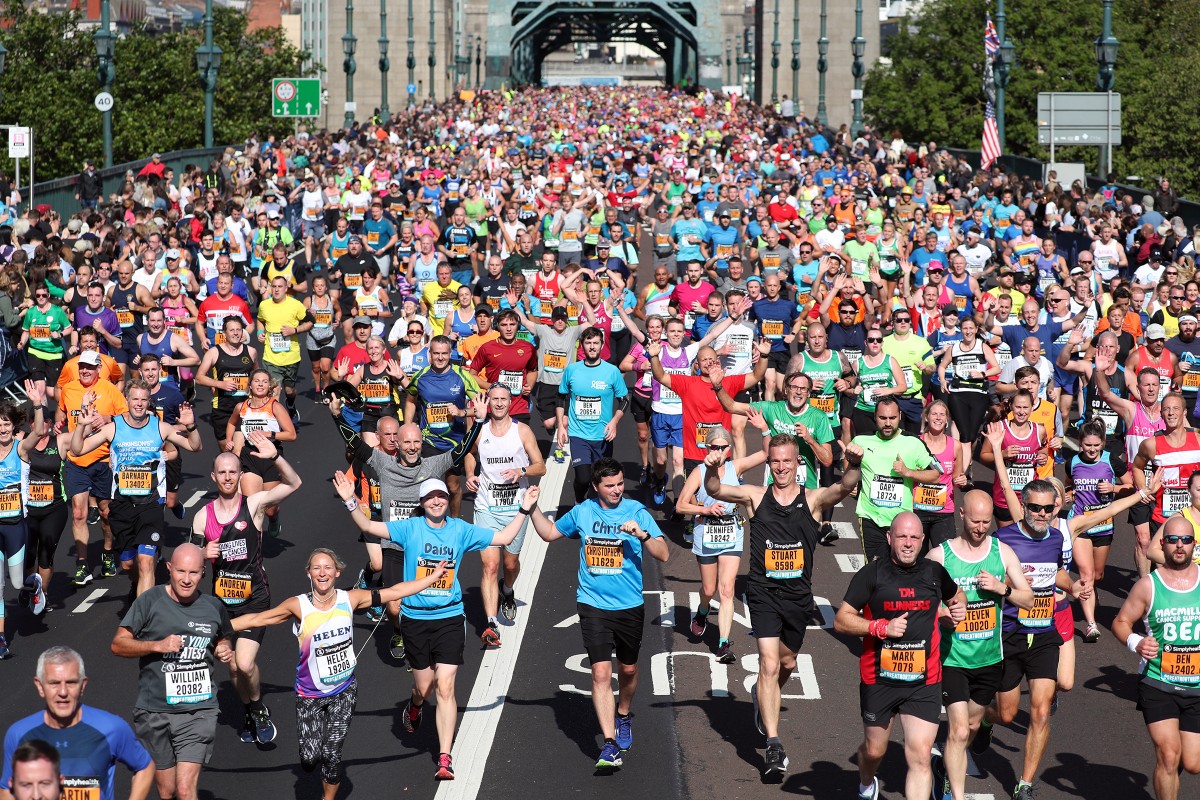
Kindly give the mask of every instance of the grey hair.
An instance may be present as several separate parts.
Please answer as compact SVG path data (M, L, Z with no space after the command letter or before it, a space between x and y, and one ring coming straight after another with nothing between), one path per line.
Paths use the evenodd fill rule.
M722 439L732 445L734 441L730 433L724 426L719 425L709 429L706 438L706 443L716 440Z
M44 682L46 673L46 666L54 664L64 665L71 663L77 664L80 680L86 679L86 672L83 658L77 651L69 647L61 645L57 645L49 648L39 655L36 666L36 677Z

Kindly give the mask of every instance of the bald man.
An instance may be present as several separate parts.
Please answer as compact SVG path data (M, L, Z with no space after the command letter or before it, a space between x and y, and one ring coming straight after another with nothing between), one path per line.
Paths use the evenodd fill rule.
M944 602L956 626L967 616L964 592L940 563L920 557L924 536L922 523L914 512L902 512L894 518L888 532L888 557L873 560L855 574L835 618L835 631L864 639L860 663L860 699L865 738L858 752L860 797L877 797L880 790L876 773L888 746L894 716L898 716L903 730L907 768L905 800L923 800L931 795L932 779L930 755L939 726L941 707L941 652L936 628L939 608Z
M211 477L219 495L194 516L191 531L191 542L202 547L213 568L213 594L225 607L232 618L268 610L271 606L270 590L263 565L262 536L266 511L279 505L301 486L301 479L294 469L279 453L265 432L250 432L246 440L259 458L273 461L281 480L272 488L243 497L240 490L242 468L240 459L232 453L221 453L214 460ZM240 735L243 742L265 744L274 740L276 732L268 710L261 700L260 679L256 659L266 628L254 628L234 633L234 659L228 662L231 680L245 707L245 719Z
M935 762L935 775L943 784L937 791L951 794L955 800L963 800L967 765L966 748L979 729L985 711L994 699L1003 675L1003 652L998 624L1003 597L1008 599L1016 606L1027 609L1032 607L1034 595L1025 578L1019 561L1011 548L990 535L994 514L992 497L984 491L972 490L965 495L959 507L961 530L958 536L932 549L926 558L942 565L965 595L966 617L945 640L942 662L942 702L947 711L948 733L943 757L944 770Z
M205 570L203 549L186 542L175 549L168 564L169 580L166 585L158 585L138 596L121 622L110 647L115 656L140 659L138 690L133 717L135 731L155 761L157 790L160 797L195 800L201 767L211 758L216 731L218 708L213 671L217 659L227 663L235 656L229 644L232 633L229 615L220 601L199 591Z

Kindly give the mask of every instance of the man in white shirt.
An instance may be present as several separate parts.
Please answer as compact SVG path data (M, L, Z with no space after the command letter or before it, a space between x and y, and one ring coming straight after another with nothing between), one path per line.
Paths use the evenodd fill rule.
M1047 390L1054 372L1052 363L1045 357L1041 355L1041 342L1036 336L1029 336L1023 340L1021 352L1012 358L1002 369L997 386L997 391L1002 395L1014 393L1017 389L1015 378L1015 373L1020 367L1027 366L1033 367L1038 371L1039 377L1038 397L1047 399Z

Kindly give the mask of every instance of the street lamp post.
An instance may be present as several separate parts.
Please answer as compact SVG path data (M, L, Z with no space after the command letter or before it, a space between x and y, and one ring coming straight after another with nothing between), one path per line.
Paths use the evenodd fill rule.
M390 110L388 100L388 80L390 68L390 60L388 55L390 40L387 34L387 0L380 0L380 35L378 42L380 52L379 67L381 78L381 88L380 117L385 121L390 118Z
M800 0L793 0L793 30L791 67L792 73L792 99L794 108L798 108L799 97L800 44Z
M855 35L851 43L853 60L852 67L852 74L854 78L854 93L852 101L853 114L851 128L852 136L857 138L861 133L863 126L862 78L864 73L865 40L862 35L862 0L856 0L855 19Z
M773 39L771 47L772 57L771 61L772 73L772 79L771 102L773 106L778 98L777 90L778 68L780 64L780 54L781 44L779 40L779 0L775 0L774 5L774 12Z
M436 47L435 30L435 17L436 17L434 0L430 0L429 46L428 62L429 70L429 96L431 100L435 100L435 69L437 62L435 47Z
M1098 67L1097 85L1100 91L1107 92L1109 97L1109 116L1111 116L1111 97L1115 82L1115 68L1117 61L1119 42L1112 34L1112 0L1103 0L1103 24L1101 36L1095 40L1095 48ZM1107 141L1102 151L1105 155L1105 167L1100 174L1105 175L1112 170L1112 143Z
M406 65L408 73L408 85L415 85L415 73L416 61L414 53L414 23L413 0L407 0L407 50ZM408 93L407 100L407 107L411 109L415 104L415 93Z
M201 80L204 84L205 96L204 118L205 122L204 139L205 147L212 148L214 143L213 120L213 112L214 98L218 75L224 51L213 43L213 11L212 0L206 0L204 22L204 44L195 51L197 65Z
M817 47L819 56L817 66L819 77L817 116L817 122L823 126L827 124L826 91L826 73L828 69L828 62L827 58L829 46L829 40L826 34L826 0L821 0L820 13L820 36Z
M727 36L725 40L725 50L726 56L725 60L726 72L726 84L729 85L733 84L733 77L734 59L731 38Z
M454 54L455 70L455 91L459 88L469 76L470 59L469 55L470 45L469 37L465 44L466 53L462 52L464 43L460 37L456 34L455 39Z
M98 59L98 68L97 75L102 91L108 91L115 79L114 52L115 37L110 28L110 0L101 0L101 17L100 24L93 34L94 44ZM104 167L112 167L112 113L111 108L102 112L103 149Z
M357 43L357 38L353 33L352 19L353 15L353 0L346 0L346 32L341 38L344 57L343 68L346 78L346 89L344 126L348 129L353 127L355 120L355 111L351 110L354 106L353 79L356 69L355 55Z
M1015 46L1006 36L1006 23L1005 0L998 0L996 20L997 36L1001 43L994 57L993 76L996 98L995 110L997 125L997 134L1001 153L1005 152L1005 89L1009 83L1011 70L1015 65Z
M476 71L475 84L477 88L481 85L482 48L482 36L477 34L475 42L475 65Z

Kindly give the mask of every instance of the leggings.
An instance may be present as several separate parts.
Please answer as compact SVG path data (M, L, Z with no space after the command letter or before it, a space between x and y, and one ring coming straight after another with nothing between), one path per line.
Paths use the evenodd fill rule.
M322 779L326 784L335 785L342 781L342 748L351 722L357 699L357 682L355 677L341 693L332 696L320 698L297 697L297 734L301 765L305 770L310 771L320 764Z
M959 441L972 444L978 439L987 410L986 395L975 392L953 392L949 393L948 405L951 417L957 429Z
M581 504L586 497L591 487L592 464L581 464L574 467L573 480L573 486L576 502Z
M12 523L6 522L0 524L0 549L2 549L9 582L18 587L24 583L24 567L26 544L28 537L28 530L25 520L21 518ZM4 616L3 605L4 570L0 570L0 618Z
M31 509L26 521L29 527L31 547L26 557L27 563L36 555L38 568L53 569L55 551L68 523L70 507L64 502L59 502L47 507Z

